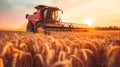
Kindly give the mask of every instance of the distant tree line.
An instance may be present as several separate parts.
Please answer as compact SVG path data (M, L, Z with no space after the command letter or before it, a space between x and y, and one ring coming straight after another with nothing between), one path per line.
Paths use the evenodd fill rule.
M120 30L120 26L110 26L106 27L95 27L95 29L100 30Z

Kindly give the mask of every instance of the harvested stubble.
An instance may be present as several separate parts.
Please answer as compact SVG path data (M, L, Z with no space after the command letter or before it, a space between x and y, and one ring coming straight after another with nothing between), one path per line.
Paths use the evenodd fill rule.
M118 31L101 31L83 32L51 32L51 35L45 35L41 33L32 33L18 32L14 32L0 31L0 67L120 67L120 56L119 58L120 52L120 32Z

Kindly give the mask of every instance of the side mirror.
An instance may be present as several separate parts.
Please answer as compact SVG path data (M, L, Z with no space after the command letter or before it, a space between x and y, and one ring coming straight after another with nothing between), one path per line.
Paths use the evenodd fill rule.
M26 14L26 17L25 18L27 19L29 15L30 14Z
M33 14L37 14L35 11Z
M62 14L63 14L63 10L60 10Z

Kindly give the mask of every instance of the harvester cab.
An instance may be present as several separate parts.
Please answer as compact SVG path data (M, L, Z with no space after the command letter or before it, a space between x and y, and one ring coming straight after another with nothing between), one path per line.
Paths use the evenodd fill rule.
M34 15L32 15L26 14L26 18L28 19L27 30L27 32L38 32L38 28L41 28L45 30L48 28L46 27L51 27L60 25L61 23L61 21L60 14L64 12L60 9L56 7L47 6L43 5L39 5L34 8L38 10L32 14Z

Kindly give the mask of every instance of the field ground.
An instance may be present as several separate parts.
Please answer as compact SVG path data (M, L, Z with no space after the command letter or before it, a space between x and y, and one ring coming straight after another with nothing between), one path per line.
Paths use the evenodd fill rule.
M0 31L0 67L120 67L120 31L114 31L110 30L112 31L98 31L80 32L51 32L51 35L45 35L41 33L34 33L10 31Z

